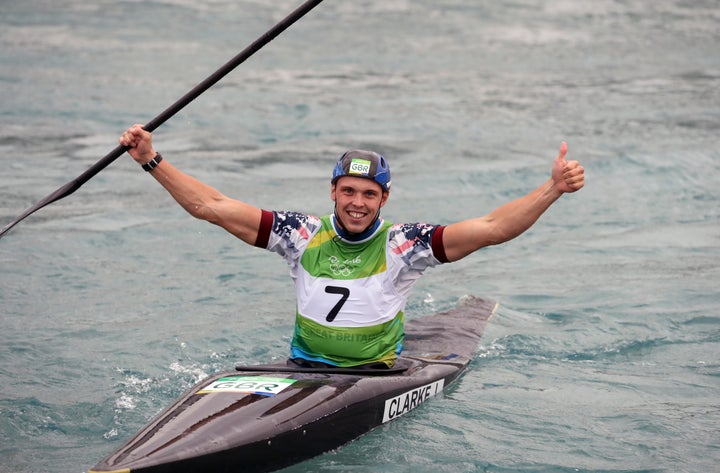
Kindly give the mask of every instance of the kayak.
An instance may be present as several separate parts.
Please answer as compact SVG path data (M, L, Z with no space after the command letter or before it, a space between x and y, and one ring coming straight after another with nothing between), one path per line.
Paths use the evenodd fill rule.
M404 348L394 367L381 369L349 368L307 368L288 363L246 366L214 374L196 384L152 420L124 445L100 462L87 473L236 472L268 472L280 469L337 448L379 426L405 415L433 396L441 392L463 372L475 355L486 324L498 306L494 301L466 296L451 310L407 321Z
M406 324L406 334L403 352L392 369L307 368L286 364L239 366L234 370L217 373L196 384L151 421L123 446L100 462L87 473L174 472L265 472L277 470L339 447L376 427L404 415L444 389L462 373L477 352L480 336L498 304L491 300L466 297L453 310L409 320Z

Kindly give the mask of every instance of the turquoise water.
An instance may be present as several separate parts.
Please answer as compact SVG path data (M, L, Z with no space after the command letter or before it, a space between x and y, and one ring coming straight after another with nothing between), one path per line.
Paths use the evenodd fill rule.
M349 146L376 149L389 157L394 173L393 193L384 213L389 220L446 223L483 214L544 182L561 139L586 168L587 188L558 202L531 231L514 241L428 272L416 287L407 307L410 318L449 308L465 293L494 298L501 303L469 372L447 392L408 415L335 451L291 468L287 472L641 472L715 472L720 461L720 183L720 7L716 1L395 1L325 2L156 132L156 147L174 164L231 195L266 208L329 212L328 177L336 156ZM215 228L186 216L129 158L124 156L71 196L30 216L0 242L0 472L83 472L113 450L190 385L206 375L235 365L284 359L292 329L293 291L282 259L243 245ZM0 226L107 154L126 125L151 119L298 5L295 1L168 0L143 2L8 0L0 5Z

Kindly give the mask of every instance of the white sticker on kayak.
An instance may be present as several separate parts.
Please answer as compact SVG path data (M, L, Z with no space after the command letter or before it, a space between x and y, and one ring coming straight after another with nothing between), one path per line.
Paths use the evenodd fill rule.
M224 392L228 392L252 394L257 394L267 396L274 396L290 386L298 380L291 379L277 378L253 376L230 376L217 379L209 385L197 392L197 394L202 394Z
M383 423L390 421L410 411L429 398L442 390L444 386L444 379L432 383L406 392L396 397L386 400L385 403L383 418Z

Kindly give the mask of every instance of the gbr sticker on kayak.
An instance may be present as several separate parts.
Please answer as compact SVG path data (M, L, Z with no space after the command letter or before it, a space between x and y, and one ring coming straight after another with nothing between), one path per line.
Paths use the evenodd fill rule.
M429 398L442 390L444 386L444 379L439 380L424 386L419 387L387 400L385 402L383 418L382 422L385 423L398 417L410 411Z
M197 394L203 394L229 392L251 394L256 394L266 396L274 396L290 386L298 380L291 379L255 376L230 376L220 378L198 391Z

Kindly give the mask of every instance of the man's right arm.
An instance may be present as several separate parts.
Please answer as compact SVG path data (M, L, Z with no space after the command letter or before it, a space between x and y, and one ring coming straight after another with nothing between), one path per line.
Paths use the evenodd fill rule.
M261 209L231 198L227 197L214 188L180 171L166 160L162 160L150 173L188 213L197 218L218 225L247 243L252 245L256 243L262 213ZM130 147L128 152L138 164L144 164L150 161L155 157L156 153L152 145L152 134L142 129L142 125L134 125L125 132L120 139L120 144Z

